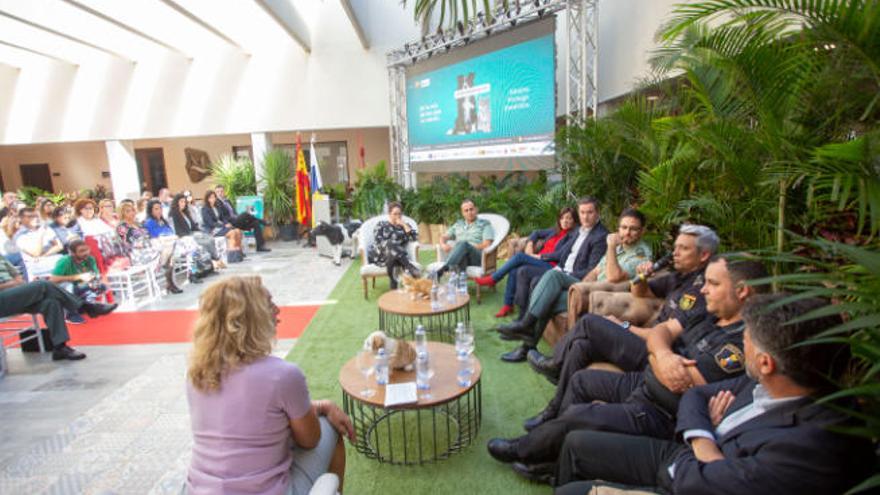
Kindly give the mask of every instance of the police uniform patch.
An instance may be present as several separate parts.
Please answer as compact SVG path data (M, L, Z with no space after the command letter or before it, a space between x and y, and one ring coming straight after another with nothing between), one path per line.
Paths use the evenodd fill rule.
M697 298L693 295L689 294L684 294L680 299L678 303L678 307L683 310L687 311L694 307Z
M715 353L715 359L718 366L728 374L737 373L744 369L744 356L740 348L733 344L725 344L719 351Z

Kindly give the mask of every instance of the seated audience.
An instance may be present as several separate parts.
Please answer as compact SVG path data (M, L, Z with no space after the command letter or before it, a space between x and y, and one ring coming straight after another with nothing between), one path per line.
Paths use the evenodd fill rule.
M95 259L91 254L90 247L83 241L78 239L70 242L70 254L60 257L48 280L56 284L86 302L96 302L106 294L108 289L106 283L102 279ZM66 321L73 323L85 323L84 319L77 312L67 312Z
M97 207L94 201L88 198L84 198L76 201L74 205L74 209L77 221L84 238L96 238L105 235L110 235L115 234L114 228L102 220L96 213Z
M478 208L472 199L465 199L461 205L462 218L452 225L446 233L441 236L440 247L446 255L446 261L436 272L437 277L442 276L449 269L459 272L465 271L468 266L480 266L482 261L482 251L491 245L495 236L493 228L489 221L478 218Z
M137 211L136 218L139 223L142 224L144 223L147 217L147 212L146 207L150 199L142 198L138 199L136 203L136 209Z
M661 325L652 330L648 340L650 356L649 365L644 372L619 373L592 369L580 370L571 377L564 390L558 387L556 395L545 410L524 424L529 434L510 440L494 439L487 444L491 455L504 462L514 462L513 471L533 480L546 481L552 476L561 447L568 432L586 429L652 436L658 438L672 438L675 416L680 395L693 386L722 380L736 376L744 371L742 333L744 325L740 314L744 304L756 289L747 285L747 281L768 277L765 267L756 261L728 261L726 257L715 256L708 265L702 290L710 316L699 321L693 321L676 333Z
M227 244L227 257L230 262L236 262L241 261L243 257L242 248L242 234L241 230L236 228L229 222L224 220L225 216L221 211L222 207L218 200L216 193L209 189L205 194L204 205L201 209L201 217L204 230L215 237L225 237Z
M353 425L344 412L329 400L311 401L303 372L297 366L271 354L276 332L279 310L258 277L232 277L210 285L201 295L199 313L193 336L193 348L187 376L187 391L193 435L193 453L186 484L190 494L242 493L305 494L320 475L329 471L343 479L345 467L344 437L354 438Z
M676 240L673 257L674 272L649 281L653 297L663 297L665 301L651 328L641 328L616 318L587 314L555 344L553 356L548 358L533 351L529 363L534 370L555 381L562 390L566 390L569 379L577 372L596 362L609 362L626 372L643 371L648 364L648 350L646 342L649 336L660 325L674 333L678 333L706 317L706 303L701 291L703 284L705 267L717 249L718 237L710 228L696 225L683 225Z
M160 265L164 270L167 290L174 295L183 292L176 284L173 277L173 265L176 242L177 237L168 223L162 214L162 208L161 204L158 200L152 199L147 202L146 210L149 214L149 216L142 226L153 241L154 245L160 254ZM127 216L123 217L129 219L124 222L131 225L130 211Z
M175 234L179 237L190 237L203 249L211 255L211 259L215 261L215 269L220 269L223 265L220 261L216 246L212 237L202 235L199 228L192 219L189 213L189 205L184 195L180 193L174 196L169 214L169 219L174 229Z
M53 231L63 247L63 253L68 253L70 244L73 240L82 239L83 236L78 224L75 222L71 222L68 208L59 206L54 209L51 215L52 220L48 225Z
M114 230L117 226L119 221L116 215L116 208L112 199L102 199L99 203L99 218Z
M411 242L418 242L418 231L410 227L403 219L402 205L396 201L388 204L388 220L384 220L378 223L375 228L373 242L369 247L367 254L368 261L373 264L386 267L389 278L390 289L396 289L398 285L398 271L405 271L414 277L418 277L420 270L408 256L407 245Z
M147 214L147 218L143 224L147 230L151 238L157 238L176 235L163 214L163 207L161 201L153 199L149 201L146 208Z
M259 252L268 252L272 250L266 247L263 235L263 227L266 225L264 221L247 212L237 214L235 209L229 200L225 197L225 188L221 185L217 185L214 189L220 204L220 209L223 221L229 223L234 227L243 231L253 231L256 244L256 250Z
M168 188L160 188L157 199L160 203L162 207L163 215L168 220L172 202L172 194Z
M19 272L26 280L28 279L27 272L20 249L13 240L15 235L20 228L20 221L17 214L4 215L0 221L0 251L3 255Z
M544 257L570 246L567 242L570 238L569 234L576 225L575 210L570 207L565 207L560 211L555 228L534 231L529 237L523 252L515 254L495 272L475 279L476 284L492 287L508 275L508 281L505 289L503 306L495 317L505 317L513 311L513 303L517 288L517 277L514 271L524 265L531 265L549 270L557 265L557 261L545 261ZM540 242L542 247L536 251L536 247Z
M869 441L839 429L857 427L853 418L833 403L816 402L835 389L851 362L846 342L825 342L800 345L842 322L838 316L820 316L797 322L800 318L825 306L826 301L811 299L785 303L786 295L754 296L743 310L745 376L696 387L686 392L679 403L675 433L679 442L617 433L586 430L569 433L563 446L554 483L562 486L556 494L588 493L599 480L674 494L698 493L727 494L826 494L846 492L875 471L876 456ZM844 406L851 408L856 405L848 402Z
M53 201L47 198L45 198L36 203L37 207L36 209L39 216L39 220L41 225L48 225L53 219L52 214L55 208L55 205Z
M529 350L535 346L561 292L567 291L569 286L580 281L597 266L607 249L606 245L608 232L600 220L598 200L591 197L585 197L578 201L578 211L580 226L577 232L573 232L565 246L558 252L552 253L545 258L559 263L550 271L530 266L524 266L517 271L517 284L519 292L527 294L527 307L523 312L521 320L497 327L500 333L510 339L521 339L525 344L510 352L503 354L501 359L508 362L518 362L525 361ZM531 291L520 291L531 286L533 279L537 281Z
M72 313L85 313L93 318L110 313L116 308L115 304L111 305L88 302L83 300L47 281L25 282L19 272L4 258L0 258L0 318L26 313L34 313L42 315L50 334L54 348L52 360L79 360L85 358L85 354L77 351L67 345L69 335L65 322L65 310Z
M2 194L2 208L0 208L0 218L5 217L11 214L17 214L17 210L15 209L15 205L18 200L18 195L14 192L9 191Z
M52 229L45 225L40 226L38 214L33 208L27 207L19 211L21 227L14 237L14 241L19 248L25 264L28 268L28 273L32 280L36 277L47 275L54 269L55 265L60 257L63 246Z

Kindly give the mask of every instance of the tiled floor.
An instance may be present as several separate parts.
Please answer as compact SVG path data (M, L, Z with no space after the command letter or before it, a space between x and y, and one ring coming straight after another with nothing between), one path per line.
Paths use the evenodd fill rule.
M142 345L80 347L89 356L85 361L54 363L49 355L22 354L17 348L8 352L10 371L0 383L0 494L118 494L179 493L189 457L191 438L184 389L184 377L188 344ZM168 297L144 310L196 308L199 291L218 277L233 274L253 273L261 275L279 305L312 304L324 302L348 266L348 259L338 268L329 259L318 257L315 251L291 245L274 244L272 253L249 256L247 261L200 285L187 287L184 294ZM296 340L278 341L276 354L285 356Z

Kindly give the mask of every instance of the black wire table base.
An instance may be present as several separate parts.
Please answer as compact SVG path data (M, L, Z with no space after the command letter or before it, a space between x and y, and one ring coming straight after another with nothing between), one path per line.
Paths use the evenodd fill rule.
M451 311L421 315L405 315L389 312L379 309L379 329L383 331L389 336L397 339L414 340L414 334L416 327L420 324L424 326L429 340L447 343L454 343L456 326L458 322L469 323L470 314L470 307L469 303Z
M343 408L353 422L356 435L355 446L358 452L371 459L376 459L381 463L412 466L435 462L446 459L470 445L477 436L481 423L482 408L481 399L481 386L479 379L466 393L448 402L420 408L402 408L388 409L367 404L350 395L343 388Z

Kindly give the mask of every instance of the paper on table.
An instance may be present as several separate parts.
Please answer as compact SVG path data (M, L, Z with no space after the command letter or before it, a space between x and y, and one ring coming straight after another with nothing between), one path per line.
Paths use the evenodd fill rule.
M389 384L385 386L385 407L389 407L397 405L416 403L418 400L416 382L404 382L406 383Z

